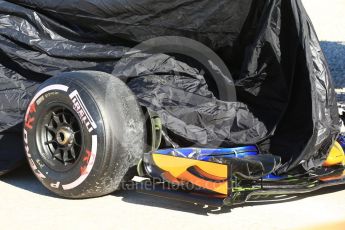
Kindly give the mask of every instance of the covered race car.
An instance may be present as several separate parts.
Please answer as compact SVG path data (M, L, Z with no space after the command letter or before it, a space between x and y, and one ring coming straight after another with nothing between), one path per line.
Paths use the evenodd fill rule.
M308 192L326 186L344 183L344 142L340 133L340 120L331 76L314 30L300 0L282 1L278 0L164 1L119 1L97 0L60 2L37 0L0 1L0 47L1 111L0 115L1 147L0 159L2 171L11 170L25 155L34 173L46 188L59 195L71 198L84 198L104 195L119 189L135 176L146 177L165 190L166 184L182 189L188 187L188 194L220 200L224 204L242 203L256 195L284 194Z

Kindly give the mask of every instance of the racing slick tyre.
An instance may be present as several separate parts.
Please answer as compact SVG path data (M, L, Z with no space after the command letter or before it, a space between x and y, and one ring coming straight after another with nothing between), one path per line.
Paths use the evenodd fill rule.
M40 86L30 103L25 115L24 126L24 142L27 159L33 172L46 188L61 196L69 198L85 198L101 196L119 189L133 167L137 165L141 158L146 145L145 122L143 112L138 104L135 96L127 86L119 79L106 73L91 71L76 71L78 72L63 73L49 79Z

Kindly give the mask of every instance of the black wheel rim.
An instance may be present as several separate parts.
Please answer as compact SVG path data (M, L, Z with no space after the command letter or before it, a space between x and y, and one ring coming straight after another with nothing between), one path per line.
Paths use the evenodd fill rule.
M63 105L61 105L52 107L45 112L45 114L39 123L37 131L37 143L44 160L52 168L59 171L69 170L78 160L82 149L83 139L81 132L81 126L77 118L75 113L70 110Z

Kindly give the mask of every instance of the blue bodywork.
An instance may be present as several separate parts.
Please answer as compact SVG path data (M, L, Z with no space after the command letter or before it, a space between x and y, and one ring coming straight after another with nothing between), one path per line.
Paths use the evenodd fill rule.
M341 135L340 134L337 140L344 150L345 150L345 136Z
M209 161L211 157L212 159L213 157L234 158L242 158L247 156L251 156L258 155L259 152L256 146L248 146L229 148L217 148L213 149L205 148L184 148L168 149L164 149L158 150L155 152L164 155L173 155L173 156L189 158L198 160L203 161Z

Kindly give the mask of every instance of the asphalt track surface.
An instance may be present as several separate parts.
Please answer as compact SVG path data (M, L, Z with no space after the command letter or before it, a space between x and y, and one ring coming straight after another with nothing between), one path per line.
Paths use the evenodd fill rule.
M0 229L110 229L208 229L341 229L345 229L345 186L341 186L324 189L307 195L292 197L284 201L277 202L253 203L228 209L218 209L150 196L133 191L124 191L111 194L100 198L81 200L71 200L58 198L44 188L35 178L28 167L24 166L9 174L0 178ZM304 0L305 7L313 21L330 66L337 88L345 88L345 0Z

